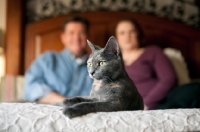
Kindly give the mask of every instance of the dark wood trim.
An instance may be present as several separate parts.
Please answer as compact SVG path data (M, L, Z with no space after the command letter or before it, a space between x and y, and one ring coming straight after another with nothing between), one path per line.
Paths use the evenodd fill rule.
M15 75L23 74L23 58L24 32L24 11L25 7L24 0L7 0L6 25L5 47L6 61L6 74L10 74Z

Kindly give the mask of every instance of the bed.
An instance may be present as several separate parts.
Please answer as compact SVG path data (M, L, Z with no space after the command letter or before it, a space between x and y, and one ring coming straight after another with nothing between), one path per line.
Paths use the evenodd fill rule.
M176 131L174 132L183 131L200 131L200 109L178 109L150 111L138 111L110 112L104 113L106 112L93 113L80 117L70 119L62 114L62 107L58 106L44 105L40 104L28 103L11 103L0 103L0 131L19 132L73 132L123 132L166 132Z
M163 110L120 112L94 113L72 119L65 117L62 113L62 107L49 105L30 103L0 103L0 131L49 131L47 132L56 131L89 131L93 132L97 131L102 132L107 131L111 132L122 131L132 132L139 131L149 132L162 131L200 131L200 109L179 109ZM114 30L116 22L120 19L130 17L136 19L141 25L144 31L146 40L145 43L147 45L152 44L157 45L164 49L168 47L176 49L180 51L184 58L186 65L189 70L189 74L192 79L196 78L200 78L200 34L198 30L178 22L172 21L164 18L160 18L149 14L136 13L130 12L117 12L99 11L97 12L85 12L80 14L90 19L91 26L88 39L95 44L103 47L110 36L114 35ZM23 57L19 60L14 60L21 64L21 69L18 70L25 72L31 64L34 59L47 50L52 50L59 51L63 49L63 46L60 40L61 27L63 20L74 14L70 14L61 16L50 18L37 22L26 25L25 29L25 45L19 48L19 52L22 51L24 58ZM11 66L9 67L14 69L15 67ZM90 52L89 48L86 49Z

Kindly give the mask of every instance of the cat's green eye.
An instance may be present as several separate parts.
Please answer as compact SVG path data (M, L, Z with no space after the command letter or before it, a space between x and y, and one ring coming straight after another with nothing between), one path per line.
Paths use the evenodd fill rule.
M105 65L107 63L104 61L102 61L98 64L101 66Z
M92 63L88 62L87 64L90 68L92 65Z

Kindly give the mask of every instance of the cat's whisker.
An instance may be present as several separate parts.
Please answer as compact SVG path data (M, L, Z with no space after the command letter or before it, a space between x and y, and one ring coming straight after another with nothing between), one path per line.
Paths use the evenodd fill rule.
M110 76L104 76L106 80L111 81L109 82L113 82L114 81L110 78L108 77Z
M113 81L110 76L109 74L105 74L105 77L112 82L113 82Z

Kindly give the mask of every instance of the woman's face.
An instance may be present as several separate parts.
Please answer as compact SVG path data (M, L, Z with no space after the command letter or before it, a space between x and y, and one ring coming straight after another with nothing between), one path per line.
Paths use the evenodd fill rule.
M118 41L119 45L122 51L123 50L128 50L136 48L138 48L138 39L137 35L138 35L134 25L129 21L123 21L119 22L116 28L116 37Z

